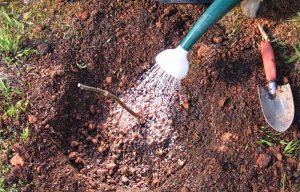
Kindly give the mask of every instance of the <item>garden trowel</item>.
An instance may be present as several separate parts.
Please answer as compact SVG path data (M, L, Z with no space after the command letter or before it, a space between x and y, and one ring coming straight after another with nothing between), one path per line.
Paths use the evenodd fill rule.
M269 39L263 28L259 24L259 29L262 35L263 39L261 43L261 50L264 67L264 69L268 83L268 86L264 87L258 87L260 102L264 116L269 125L277 131L282 132L288 129L292 123L294 118L294 105L292 93L291 88L289 84L279 86L276 82L276 66L274 53Z

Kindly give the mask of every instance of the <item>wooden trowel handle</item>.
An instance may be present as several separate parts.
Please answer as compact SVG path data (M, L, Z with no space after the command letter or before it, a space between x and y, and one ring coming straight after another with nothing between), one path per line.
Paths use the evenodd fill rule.
M276 81L277 77L276 76L276 66L274 52L272 48L271 43L267 41L262 41L261 44L261 52L263 61L264 69L266 76L267 81Z

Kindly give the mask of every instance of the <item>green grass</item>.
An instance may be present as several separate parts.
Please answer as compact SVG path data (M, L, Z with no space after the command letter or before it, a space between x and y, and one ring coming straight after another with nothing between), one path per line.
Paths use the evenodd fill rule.
M16 103L15 105L11 104L9 106L6 110L6 112L7 116L11 119L18 119L21 112L26 113L26 110L30 102L28 98L26 99L24 100L26 101L21 100Z
M17 98L13 98L12 99L11 94L14 93L19 96L23 95L21 94L23 93L19 90L12 87L2 79L0 77L0 97L1 95L4 99L0 103L0 110L1 108L5 109L5 112L7 116L11 119L18 119L20 112L21 112L25 113L27 109L30 102L28 98L17 101L14 105L13 99L14 100ZM1 100L1 96L0 98Z
M269 147L281 145L282 153L283 154L287 156L291 156L296 158L299 157L300 153L299 154L300 146L300 139L292 140L288 141L284 140L284 134L279 132L276 132L272 130L269 130L268 127L266 127L262 126L260 131L262 134L260 139L256 141L252 142L255 144L264 145L262 146Z
M14 93L18 95L21 95L22 93L21 91L12 87L7 83L5 81L3 78L0 78L0 95L1 95L6 99L11 99L10 95L12 94L10 93Z
M10 94L11 91L9 86L4 82L4 79L0 78L0 87L1 95L6 98L8 98Z
M5 188L4 187L4 179L2 178L0 178L0 192L6 192Z
M285 146L283 153L284 151L284 154L291 155L295 153L298 148L299 150L300 144L300 140L293 140L287 143L282 143L286 145Z
M300 10L290 21L298 28L300 29Z
M265 139L261 139L259 140L254 142L255 144L259 144L269 146L270 147L274 145L273 142Z
M21 138L24 142L25 141L29 138L29 128L27 125L26 127L22 126L23 128L23 130L21 134Z
M260 131L263 135L261 136L263 137L253 143L258 144L264 145L270 147L274 145L280 141L280 136L283 134L279 132L275 132L272 130L270 130L268 126L262 126Z
M77 62L79 63L76 63L76 66L80 69L85 69L86 67L87 66L83 63L81 62Z
M293 53L288 56L286 56L285 61L285 63L291 64L296 63L300 63L300 41L294 46L294 50ZM300 33L300 11L290 20L289 21L298 28L298 29Z
M279 191L284 192L286 191L286 172L283 170L281 181L281 190Z
M230 32L227 37L230 39L233 39L238 32L238 28L239 30L238 26L234 26Z
M30 101L27 97L27 99L24 100L26 101L21 100L16 103L16 107L23 112L26 112L26 110L30 102Z
M18 189L16 184L14 184L9 188L5 188L5 186L4 182L5 182L4 178L1 177L0 180L0 192L17 192L21 191Z
M5 63L12 65L17 65L21 63L29 57L33 53L33 49L23 47L22 44L26 36L27 30L27 26L31 24L28 20L32 13L30 12L24 16L20 14L15 13L13 10L9 13L7 8L1 8L0 11L0 55Z
M19 116L19 109L13 105L11 105L7 108L6 112L7 116L12 119L16 118L16 120Z
M291 55L286 57L286 61L284 62L291 64L289 63L293 63L300 62L300 40L294 47L294 51Z

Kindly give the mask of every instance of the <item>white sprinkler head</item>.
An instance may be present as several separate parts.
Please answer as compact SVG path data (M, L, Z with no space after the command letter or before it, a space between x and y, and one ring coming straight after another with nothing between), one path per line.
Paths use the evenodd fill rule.
M167 73L172 76L178 79L182 79L187 75L189 67L189 63L187 57L188 53L189 52L185 50L180 46L176 47L178 48L173 49L169 49L165 50L157 55L156 59L156 63Z

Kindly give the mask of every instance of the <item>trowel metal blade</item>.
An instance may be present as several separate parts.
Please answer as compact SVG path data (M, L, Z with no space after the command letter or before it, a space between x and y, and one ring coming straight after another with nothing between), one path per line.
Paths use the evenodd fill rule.
M264 115L266 120L271 127L280 132L282 132L288 129L291 125L293 121L294 117L294 103L291 88L289 84L288 84L281 86L277 86L276 95L273 99L269 93L269 91L268 87L258 87L260 102L262 109Z

